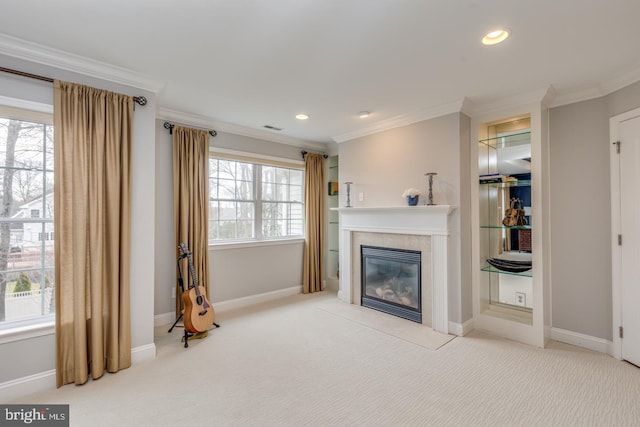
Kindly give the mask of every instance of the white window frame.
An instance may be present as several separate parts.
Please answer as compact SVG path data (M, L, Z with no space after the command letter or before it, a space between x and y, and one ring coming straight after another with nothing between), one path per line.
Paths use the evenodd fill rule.
M0 324L0 344L12 342L42 336L55 334L55 313L27 319L11 321L6 321ZM49 116L46 122L53 127L53 105L4 96L0 95L0 106L24 110L37 114L40 113ZM34 119L24 115L23 120L28 121ZM24 222L32 222L33 218L27 218Z
M296 243L304 241L304 162L294 160L218 148L210 150L209 158L249 163L254 164L253 173L253 181L254 225L254 238L222 239L213 241L209 240L209 248L236 248L279 244ZM302 192L302 202L301 200L303 226L301 235L292 236L270 237L264 237L262 231L262 166L273 166L281 168L295 169L303 171Z

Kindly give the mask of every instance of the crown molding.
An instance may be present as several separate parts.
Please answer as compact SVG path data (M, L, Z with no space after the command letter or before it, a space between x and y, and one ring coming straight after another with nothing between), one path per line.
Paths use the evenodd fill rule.
M601 91L606 95L610 94L632 84L637 83L640 79L640 66L639 66L631 70L607 81L601 84L600 87Z
M540 103L548 107L556 95L556 92L552 85L547 87L526 92L513 96L500 99L486 103L478 103L474 105L473 115L483 115L490 114L504 110L510 110L525 105L536 103Z
M204 116L177 111L162 107L158 107L156 111L156 118L162 120L174 121L182 124L234 134L268 141L288 145L304 148L308 148L322 151L328 149L326 144L299 139L283 135L277 135L270 132L216 120Z
M53 48L20 39L0 33L0 53L11 57L84 75L156 93L166 86L164 82L157 81L134 71Z
M468 108L470 104L467 97L447 104L443 104L429 109L414 113L403 114L392 118L380 121L368 127L335 136L332 138L335 142L340 143L348 141L357 138L408 125L422 121L431 119L454 113L463 111L463 107Z
M554 99L550 107L555 107L580 102L605 96L631 85L640 81L640 65L625 73L604 82L599 85L561 93Z
M575 103L604 96L606 95L599 86L595 86L572 91L568 92L559 92L557 96L549 106L551 108Z

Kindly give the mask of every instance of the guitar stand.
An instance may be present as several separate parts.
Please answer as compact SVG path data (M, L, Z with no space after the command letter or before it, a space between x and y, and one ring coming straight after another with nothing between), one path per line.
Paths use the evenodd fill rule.
M182 293L185 291L184 287L184 283L183 279L182 270L180 267L180 261L183 257L179 257L177 260L178 282ZM190 334L185 328L184 330L184 334L181 340L184 342L184 347L188 349L188 340L197 334ZM168 333L171 333L173 329L177 326L178 322L183 318L183 313L181 312L172 325L168 331ZM214 322L213 325L215 328L219 328L220 325Z

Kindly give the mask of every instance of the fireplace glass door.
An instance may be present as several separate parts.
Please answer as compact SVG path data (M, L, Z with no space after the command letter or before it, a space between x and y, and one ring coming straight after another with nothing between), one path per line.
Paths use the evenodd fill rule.
M417 251L367 246L362 245L361 250L361 256L362 306L371 308L420 323L422 322L421 309L421 252Z

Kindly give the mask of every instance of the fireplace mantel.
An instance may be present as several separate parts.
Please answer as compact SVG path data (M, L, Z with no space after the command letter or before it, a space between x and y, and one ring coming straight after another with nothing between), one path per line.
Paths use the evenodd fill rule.
M448 216L456 207L448 205L432 205L434 206L369 207L331 208L340 213L340 289L337 297L346 302L360 305L360 301L353 301L352 282L352 232L383 233L430 236L431 242L432 328L437 331L448 334L448 272L449 266L447 241L449 234Z

